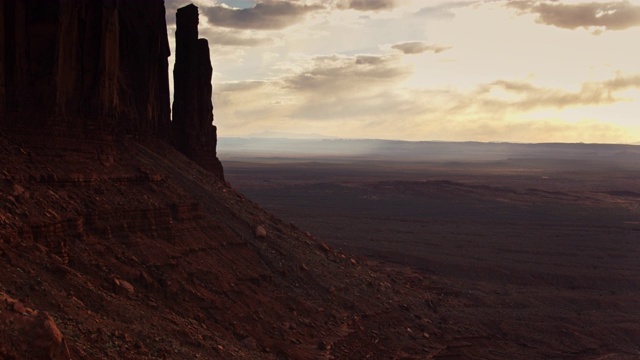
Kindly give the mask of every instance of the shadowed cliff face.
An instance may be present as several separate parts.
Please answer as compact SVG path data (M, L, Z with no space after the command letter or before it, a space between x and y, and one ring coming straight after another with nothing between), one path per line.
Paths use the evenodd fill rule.
M5 108L5 99L6 95L5 82L5 45L6 41L5 36L5 3L3 0L0 4L0 25L0 45L0 114L2 117L0 120L0 126L4 120Z
M111 133L149 134L168 137L170 123L168 65L169 50L164 17L164 6L162 0L122 1L7 0L3 2L2 15L5 19L2 37L4 56L0 55L3 65L0 69L1 95L5 104L3 125L12 128L50 127L59 129Z
M198 8L191 5L180 10L178 32L178 56L175 74L176 96L173 127L171 122L168 71L168 58L170 54L166 29L164 4L162 0L24 0L5 0L0 5L0 17L3 21L0 33L0 127L30 132L38 131L66 136L79 134L97 136L125 134L152 136L171 141L177 149L220 179L224 179L222 166L216 156L216 128L212 125L213 116L211 76L212 71L207 40L198 38Z
M176 39L176 61L174 69L174 81L175 87L173 109L173 120L176 148L203 167L212 172L220 179L224 179L222 167L216 156L216 127L212 125L213 120L212 91L211 79L212 75L212 67L210 59L208 41L204 39L198 39L198 8L192 4L178 9L176 18L177 22Z

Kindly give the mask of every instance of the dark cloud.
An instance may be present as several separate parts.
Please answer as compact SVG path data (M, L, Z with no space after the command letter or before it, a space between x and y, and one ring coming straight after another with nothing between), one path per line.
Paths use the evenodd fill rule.
M595 27L605 30L623 30L640 25L640 6L633 5L627 1L622 2L565 4L558 2L520 1L507 2L507 6L518 10L520 14L525 14L530 13L538 15L536 21L544 24L566 29L587 28Z
M355 58L355 64L358 65L370 65L374 66L383 65L386 61L387 63L388 59L382 56L366 55L360 55Z
M207 17L209 23L213 26L240 29L276 30L285 28L294 24L300 21L310 12L325 8L320 5L304 5L293 2L269 0L258 3L253 8L239 9L235 9L224 6L216 6L201 9L201 13Z
M338 3L338 8L343 9L351 9L361 11L372 11L389 10L395 8L395 0L347 0Z
M404 42L406 43L401 43L393 45L392 48L393 49L400 51L405 54L418 54L426 52L440 53L447 50L452 47L448 47L436 45L429 45L422 42Z

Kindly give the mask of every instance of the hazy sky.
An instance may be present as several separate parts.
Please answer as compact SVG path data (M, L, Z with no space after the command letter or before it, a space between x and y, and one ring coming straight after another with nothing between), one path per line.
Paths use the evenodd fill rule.
M214 114L219 136L243 136L267 131L326 135L350 138L373 138L415 140L546 142L604 142L623 143L640 142L640 1L447 1L411 0L193 0L200 10L200 36L209 39L214 70ZM170 42L173 50L176 9L189 1L166 0Z

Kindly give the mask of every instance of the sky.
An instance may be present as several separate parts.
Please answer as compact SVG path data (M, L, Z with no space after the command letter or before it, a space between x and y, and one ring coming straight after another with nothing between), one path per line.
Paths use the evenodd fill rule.
M552 1L318 0L193 0L200 13L199 36L208 39L214 71L213 82L214 123L221 137L251 136L266 133L308 134L345 138L366 138L423 141L438 141L640 143L640 1ZM175 10L190 2L179 0L165 0L170 45L174 54Z

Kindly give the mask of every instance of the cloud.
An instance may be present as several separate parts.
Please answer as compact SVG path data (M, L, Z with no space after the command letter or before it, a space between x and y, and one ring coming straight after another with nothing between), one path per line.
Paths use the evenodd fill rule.
M200 36L209 39L209 43L213 45L247 47L251 47L263 45L271 43L273 40L270 38L248 36L243 31L216 28L203 28Z
M459 8L466 7L473 4L477 3L477 1L449 1L437 5L425 7L421 9L415 14L416 16L425 17L444 19L448 19L449 20L454 18L455 14L452 10Z
M399 51L405 54L418 54L426 52L440 53L450 49L452 47L448 47L436 45L428 45L422 42L404 42L406 43L401 43L391 46L391 48Z
M311 58L294 75L266 80L226 83L215 86L216 120L220 128L231 134L238 134L274 130L323 133L330 135L351 137L458 140L535 142L550 141L617 142L630 136L624 127L600 121L581 118L577 121L566 121L561 118L573 108L614 103L626 100L618 97L618 92L630 89L640 89L640 74L614 77L600 82L585 83L574 91L543 87L521 81L500 80L481 85L468 93L452 89L403 89L393 85L403 79L407 72L398 57L362 55L350 57L333 56ZM553 119L545 115L536 117L536 110L551 111Z
M171 26L176 24L176 13L177 9L185 5L181 0L166 0L165 3L165 7L167 26Z
M227 93L240 92L251 91L263 88L269 84L267 81L259 81L248 81L230 82L224 83L217 87L216 90L221 93Z
M383 124L391 112L403 108L404 99L393 91L393 85L408 76L410 71L396 54L379 56L369 55L345 56L331 55L304 59L294 63L281 65L293 70L293 74L257 81L248 81L216 84L214 88L214 105L216 109L216 120L219 127L228 129L229 133L255 132L269 129L308 132L314 129L323 130L330 123L343 129L347 126L356 129L364 123L379 121ZM350 123L340 125L335 122L350 119Z
M338 9L351 9L361 11L371 11L390 10L395 7L395 0L345 0L338 3Z
M294 2L284 1L269 0L257 3L253 8L239 9L231 8L223 5L203 8L201 12L212 26L239 29L274 30L282 29L290 26L302 20L309 13L313 11L324 9L323 5L305 5Z
M562 114L568 114L579 110L579 108L611 105L629 100L618 96L618 92L630 89L640 89L640 74L620 76L604 81L583 83L576 92L538 86L527 82L500 80L478 86L470 92L445 92L428 96L441 104L430 110L433 119L441 118L449 120L460 125L459 129L450 127L450 131L468 139L512 141L572 141L614 141L625 138L623 128L600 121L585 122L584 118L578 123L565 121ZM532 120L532 114L545 113L542 118Z
M381 86L395 82L409 75L409 69L399 63L396 57L391 55L382 55L378 56L368 55L349 56L351 57L333 55L317 57L311 60L306 69L285 79L286 87L300 91L317 93L321 96L330 97L354 91L366 92Z
M527 111L539 108L564 108L572 106L590 106L610 104L625 100L615 96L617 92L632 88L640 88L640 75L631 75L629 76L618 76L613 79L601 82L590 82L582 84L579 90L574 92L563 90L538 87L528 83L508 81L501 80L482 87L475 95L478 101L486 105L494 104L500 107L514 109L520 111ZM490 96L494 89L502 89L512 96L512 100L496 100Z
M557 2L552 3L536 1L513 1L507 3L507 6L517 9L521 15L529 13L538 15L536 21L540 23L566 29L588 28L596 28L600 30L625 30L636 26L640 26L640 6L633 5L627 1L600 3L593 2L589 3L565 4Z
M213 97L215 120L218 127L220 136L236 135L275 129L288 119L289 110L287 106L277 105L286 99L287 94L282 92L282 88L277 80L269 81L244 81L215 84Z

